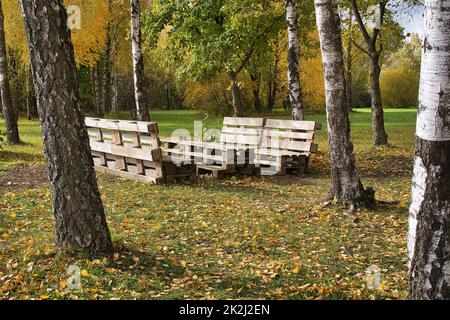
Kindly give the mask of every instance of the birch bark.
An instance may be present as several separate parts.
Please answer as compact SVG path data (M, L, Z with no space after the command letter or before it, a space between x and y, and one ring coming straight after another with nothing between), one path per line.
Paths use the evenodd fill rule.
M354 214L355 207L358 205L367 205L368 201L365 191L357 174L355 157L353 144L350 131L349 111L347 107L347 99L344 61L340 20L338 12L338 0L315 0L316 17L320 40L323 64L325 84L325 91L329 140L329 145L331 157L331 184L329 200L336 199L339 203L348 204L351 208L350 214Z
M145 84L144 63L141 44L141 28L140 7L139 0L131 0L131 35L132 47L133 65L134 75L135 97L137 119L141 121L150 121L149 110L145 89Z
M409 293L411 299L450 299L450 142L450 0L426 0L425 5L425 19L419 99L418 117L417 121L412 200L409 216L409 224L408 245L410 269Z
M79 249L92 254L112 251L112 243L105 216L103 204L98 189L87 129L85 125L79 88L79 84L70 33L67 27L67 16L63 1L59 0L36 1L32 0L20 0L27 34L40 120L41 124L45 156L48 164L49 178L53 196L53 211L55 218L56 240L57 245L70 250Z
M286 18L288 29L288 42L289 46L288 53L288 92L292 110L292 116L293 120L304 120L304 114L302 106L302 95L300 83L299 54L298 24L298 17L295 6L294 0L286 0Z

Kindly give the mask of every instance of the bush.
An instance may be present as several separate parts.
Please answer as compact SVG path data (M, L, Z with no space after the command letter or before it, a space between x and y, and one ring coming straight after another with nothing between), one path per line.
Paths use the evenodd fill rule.
M387 107L401 107L405 108L417 105L419 86L419 78L420 76L418 71L411 68L405 64L404 64L388 69L383 72L381 76L381 85L383 104Z

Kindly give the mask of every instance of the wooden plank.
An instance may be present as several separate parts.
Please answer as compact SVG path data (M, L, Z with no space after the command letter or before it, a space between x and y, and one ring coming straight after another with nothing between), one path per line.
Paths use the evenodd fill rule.
M158 183L162 182L162 178L160 177L145 175L141 175L119 170L113 169L107 167L99 166L95 165L97 166L94 167L97 172L101 173L105 173L117 176L128 179L140 181L148 183L158 184Z
M229 117L225 117L223 122L224 126L248 126L259 127L263 127L264 123L264 119L262 118L249 118Z
M181 140L174 138L164 138L160 140L162 141L160 142L178 146L192 147L205 148L211 149L222 150L223 149L223 145L221 143L209 142L196 141L186 140Z
M285 138L303 140L313 140L315 135L315 131L306 132L302 132L282 131L274 129L265 129L263 133L263 137L266 138Z
M229 127L225 127L222 129L222 133L234 134L241 135L245 135L256 136L260 134L262 129L258 128L243 128Z
M120 130L134 132L151 133L155 133L159 130L156 123L135 121L112 120L106 119L86 118L85 120L87 128L88 127L105 129L114 130Z
M260 149L272 149L285 150L300 151L315 152L314 149L313 145L311 141L307 142L298 141L286 140L272 140L270 141L264 140L260 147Z
M321 124L313 121L305 121L283 120L269 119L267 120L266 121L265 128L278 129L285 129L298 130L309 131L320 130L322 126Z
M153 161L157 161L161 159L161 149L143 149L124 146L105 143L90 140L91 149L94 151L106 153L118 156L133 158L142 160Z
M281 156L309 156L310 154L310 152L292 152L287 150L267 149L258 149L256 152L257 155L270 156L278 157Z
M232 143L231 144L253 145L255 146L259 144L260 137L258 136L248 136L240 135L226 134L222 134L221 137L221 143L226 144Z

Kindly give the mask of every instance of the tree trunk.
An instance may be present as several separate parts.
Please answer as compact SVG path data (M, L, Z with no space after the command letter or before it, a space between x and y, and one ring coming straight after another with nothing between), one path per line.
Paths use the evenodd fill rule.
M16 121L19 121L19 119L21 108L21 99L20 95L21 91L20 88L20 84L18 76L19 68L18 62L14 52L12 48L11 50L10 48L9 53L11 73L11 78L13 87L11 92L13 104L13 108L15 112L16 117Z
M170 79L167 79L165 86L166 96L166 109L169 110L171 109L171 96L170 83Z
M96 107L96 112L97 116L101 118L104 117L105 111L103 107L103 101L104 97L103 96L103 92L100 78L101 80L100 64L98 61L95 66L94 74L95 88L95 93L96 97L95 99L97 104Z
M62 0L37 1L29 0L20 0L21 4L29 43L30 54L43 138L45 156L48 163L49 178L53 195L53 210L55 218L56 238L57 245L70 250L79 249L91 254L112 251L112 244L96 179L87 130L85 124L80 95L79 84L70 32L67 27L67 15Z
M90 75L91 85L92 99L93 111L96 112L97 112L98 108L97 91L96 84L96 78L97 74L96 73L95 66L90 68ZM99 116L98 113L97 116Z
M260 95L261 87L261 79L260 74L256 75L252 73L250 73L250 77L254 85L252 90L254 98L254 107L256 112L261 112L262 106Z
M103 79L102 97L102 102L101 112L103 115L111 110L111 71L112 70L111 65L111 43L110 30L109 23L107 29L106 41L105 54L104 52Z
M137 118L141 121L150 121L148 102L146 97L145 86L145 75L144 62L141 44L141 28L140 7L139 0L131 0L131 32L132 48L133 64L134 76L135 98Z
M0 91L2 102L4 119L5 119L6 132L7 142L11 144L19 144L20 142L18 126L16 113L13 107L13 103L11 95L11 91L9 83L7 57L4 28L4 19L2 5L2 1L0 0Z
M36 97L35 94L33 81L32 77L32 73L31 66L29 66L28 68L27 66L26 77L26 93L27 97L26 98L27 116L28 120L30 120L37 115Z
M237 75L236 72L232 71L228 73L231 81L231 84L232 94L234 113L234 117L243 117L242 106L241 92L238 83Z
M302 103L302 94L300 84L299 54L298 25L298 17L295 5L294 0L286 0L286 16L288 28L288 40L289 44L288 59L288 89L292 110L292 116L293 120L304 120L304 115Z
M346 66L347 96L347 104L349 112L353 112L353 88L352 90L353 82L353 55L352 57L353 49L353 25L352 12L350 8L349 13L349 23L348 28L349 36L347 44Z
M272 74L268 84L269 88L268 89L268 107L269 111L272 111L275 105L277 96L279 80L278 78L278 74L280 58L280 57L277 51L274 56L274 64Z
M384 145L388 143L388 136L385 130L384 121L384 114L382 104L380 81L381 67L379 62L383 47L381 44L379 49L377 49L377 42L381 32L381 26L374 28L372 35L369 34L358 6L357 0L351 0L352 10L361 31L363 37L367 46L367 50L360 48L360 49L369 56L371 61L370 82L370 88L372 104L372 119L373 141L376 146L380 145ZM380 9L381 21L382 23L388 1L380 1L378 5Z
M386 145L388 142L388 136L385 129L384 120L384 113L382 105L382 98L381 93L380 80L381 68L379 62L380 57L378 53L374 53L371 57L371 63L370 86L372 105L372 117L373 141L376 146L381 145Z
M450 182L450 46L450 1L434 0L426 0L425 5L425 24L419 99L419 103L416 138L413 191L409 219L409 231L408 244L410 267L410 276L409 291L411 299L450 299Z
M111 59L111 109L114 113L118 113L118 98L119 94L118 81L117 58L118 54L118 26L114 25L112 29L112 36Z
M328 124L329 144L331 159L331 187L329 196L329 200L335 199L340 203L349 205L354 208L357 205L367 205L367 198L363 187L357 175L354 150L350 130L349 112L347 107L345 74L343 53L341 31L337 0L315 0L316 17L320 40L324 72L327 115Z
M118 76L117 69L118 68L114 67L112 73L112 91L111 104L112 110L114 113L118 113L118 96L119 92L118 85Z

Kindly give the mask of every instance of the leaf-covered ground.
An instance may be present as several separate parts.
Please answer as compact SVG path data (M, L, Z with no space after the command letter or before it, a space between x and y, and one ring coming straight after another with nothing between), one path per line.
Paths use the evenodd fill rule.
M397 200L399 204L381 205L374 211L359 211L360 222L355 224L342 215L343 207L322 208L321 203L327 192L329 159L327 155L326 132L322 131L318 136L321 152L313 157L311 171L306 177L264 179L237 177L218 182L205 178L195 185L152 186L101 175L99 183L116 251L113 256L92 258L82 255L70 256L55 249L50 190L45 182L23 187L7 186L14 177L14 170L26 164L39 168L43 163L37 122L21 121L25 144L18 147L4 146L0 153L0 178L3 188L0 197L0 297L4 299L233 299L406 299L407 279L406 256L407 210L410 195L412 146L414 134L414 113L409 110L399 112L387 112L388 131L391 138L391 146L376 149L371 146L370 113L354 113L353 134L364 184L376 188L378 200L388 201ZM366 271L372 264L381 268L382 286L380 290L368 290L366 284ZM67 286L67 268L74 264L82 270L81 290L69 290ZM161 130L169 132L163 119L158 119ZM316 115L316 120L325 121L322 115Z

